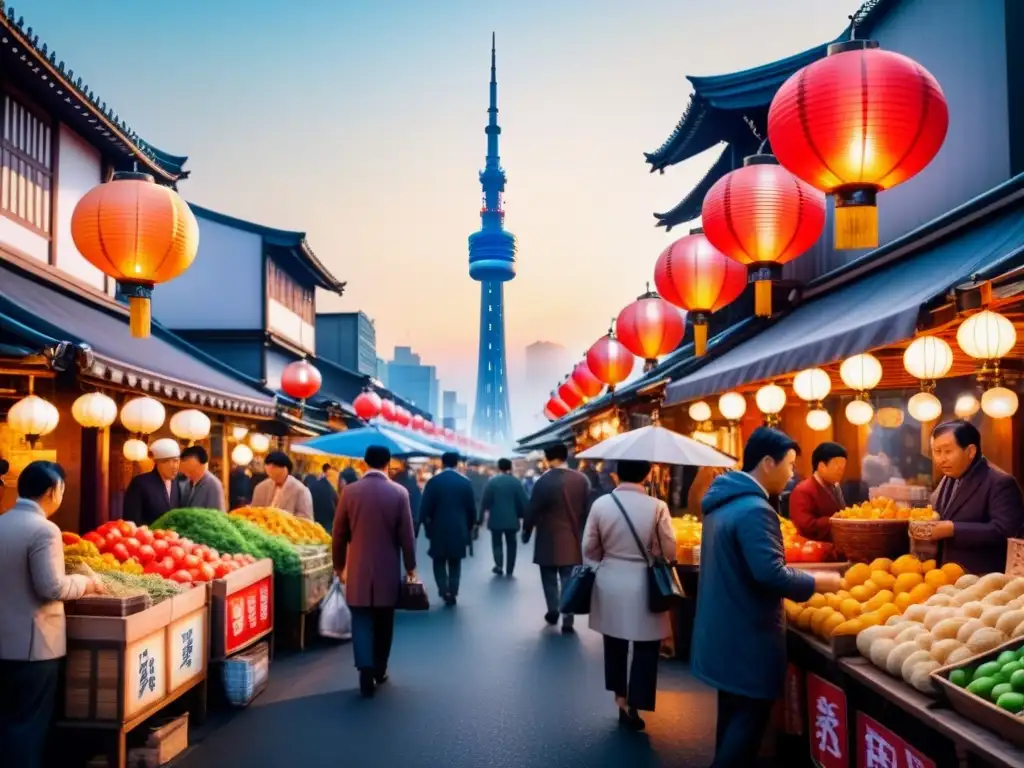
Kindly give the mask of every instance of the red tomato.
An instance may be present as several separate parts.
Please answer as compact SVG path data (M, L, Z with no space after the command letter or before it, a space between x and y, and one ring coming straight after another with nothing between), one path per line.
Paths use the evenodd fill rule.
M233 556L234 561L241 563L245 563L246 554L238 553Z
M122 544L126 547L130 555L134 555L138 550L140 546L140 542L136 538L132 537L127 537L122 540Z
M164 540L171 542L175 542L180 539L180 535L176 531L170 530L159 530L160 537Z
M108 530L104 537L108 545L111 545L121 540L123 536L117 528L113 528Z
M179 545L171 545L167 551L167 555L173 559L175 563L180 563L185 556L184 550Z
M81 540L81 537L77 534L70 532L62 532L62 542L64 546L71 546L77 543Z
M99 548L105 547L105 540L103 536L97 532L91 532L84 535L83 539L90 542Z
M805 562L813 562L811 563L821 562L823 549L820 543L815 541L808 541L803 545L802 550L803 557Z
M160 556L164 555L167 552L171 545L168 541L161 539L155 539L151 544L155 552Z
M192 578L189 572L185 570L177 570L171 574L169 578L172 580L183 584L192 582Z
M800 547L792 543L785 548L785 557L786 561L791 563L802 562L803 558L803 553Z
M118 529L124 537L132 536L135 532L137 527L133 522L126 520L119 520L116 525Z
M147 543L140 546L134 556L144 565L146 565L153 561L156 557L156 553L153 547Z
M213 568L215 578L222 578L232 571L229 563L225 561L220 561Z
M220 556L218 552L214 549L210 548L204 552L204 561L212 563L218 561Z
M177 563L173 558L167 555L160 559L162 571L165 571L167 576L177 570Z
M117 560L122 563L129 559L131 556L126 546L121 542L117 542L110 547L110 551Z
M96 531L98 534L105 537L107 533L111 530L116 527L117 521L108 521L97 528Z
M204 582L213 580L215 577L215 571L213 567L204 563L197 569L199 573L199 580Z
M163 575L161 572L162 565L158 560L151 560L144 565L144 574Z
M186 554L191 554L194 549L196 545L190 539L184 538L180 538L177 543L184 550Z
M135 538L142 544L152 544L155 538L154 534L151 530L144 526L137 529L135 533Z
M187 554L180 560L183 567L190 570L198 567L202 561L199 557L194 554Z
M220 557L224 561L233 561L233 555L225 552L226 553L222 553Z

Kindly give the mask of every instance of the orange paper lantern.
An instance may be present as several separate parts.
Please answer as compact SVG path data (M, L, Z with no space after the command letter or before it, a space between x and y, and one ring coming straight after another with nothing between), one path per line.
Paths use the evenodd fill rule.
M586 402L586 398L574 381L573 378L569 377L559 385L556 391L558 396L570 409L574 409Z
M594 343L588 351L586 357L587 364L591 371L598 380L608 385L610 390L630 376L635 365L635 356L615 336L614 331L610 330L607 334Z
M657 363L657 359L674 351L679 345L683 338L685 330L685 321L682 313L655 293L648 290L635 301L624 308L617 317L615 326L617 339L632 353L645 361L645 370L651 370Z
M119 171L110 181L93 188L77 204L72 215L71 231L74 242L81 255L105 274L117 280L120 292L128 297L130 312L130 329L133 337L144 338L150 336L151 316L150 300L154 285L173 279L188 269L196 255L199 242L198 224L188 205L173 189L155 184L152 175Z
M576 365L572 371L571 376L576 385L586 398L592 399L600 395L603 388L603 383L592 373L585 359Z
M552 393L543 410L544 416L550 421L554 421L559 419L568 414L571 410L567 404L560 400L556 394Z

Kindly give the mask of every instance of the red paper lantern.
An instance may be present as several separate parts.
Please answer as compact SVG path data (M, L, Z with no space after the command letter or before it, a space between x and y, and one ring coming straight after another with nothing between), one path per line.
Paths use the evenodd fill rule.
M811 248L821 235L825 224L825 195L780 166L772 155L759 154L745 158L743 167L729 173L714 184L705 197L701 217L705 236L714 248L748 268L748 282L755 282L755 314L764 317L771 317L771 281L780 279L782 266Z
M648 291L626 307L618 315L615 325L617 339L632 353L645 361L645 370L651 370L657 363L657 359L675 350L683 339L685 328L684 316L674 307L662 299L655 293Z
M608 385L610 390L630 376L635 364L635 356L616 338L613 330L609 330L608 334L602 337L590 347L586 355L586 362L591 371L597 379Z
M808 65L789 78L776 93L768 113L768 136L773 152L782 164L802 180L835 197L835 247L839 249L870 248L878 246L877 193L902 183L924 169L941 148L949 123L948 107L940 85L921 65L904 55L879 49L877 41L850 40L830 45L827 57Z
M571 409L575 409L585 402L586 398L575 383L572 378L566 378L558 387L556 391L558 397Z
M411 421L411 428L416 431L423 431L425 422L424 418L421 415L417 414L412 416Z
M567 415L572 410L569 406L559 399L557 395L553 393L545 405L543 412L546 418L550 421L555 421Z
M448 442L454 442L455 438L455 431L449 428L445 428L443 431L443 438Z
M432 437L435 433L435 426L432 422L428 420L424 420L422 429L424 434Z
M359 418L368 421L376 417L380 414L382 402L380 397L375 393L371 391L363 391L360 395L356 397L353 403L353 409Z
M305 359L292 362L286 366L281 377L281 390L293 398L303 401L315 395L321 387L322 379L319 370Z
M389 422L395 421L396 413L396 405L393 400L387 398L382 400L381 405L381 417Z
M404 407L398 406L395 413L395 421L399 426L407 428L410 424L412 418L410 412L406 409Z
M707 344L707 325L711 314L728 305L741 295L747 283L746 271L743 266L718 251L705 237L702 229L692 229L690 234L679 239L662 252L655 265L654 281L658 292L664 300L689 312L694 331L695 355L705 355Z
M576 365L571 373L572 379L580 391L586 398L593 399L600 395L603 389L603 384L593 373L590 369L585 359Z

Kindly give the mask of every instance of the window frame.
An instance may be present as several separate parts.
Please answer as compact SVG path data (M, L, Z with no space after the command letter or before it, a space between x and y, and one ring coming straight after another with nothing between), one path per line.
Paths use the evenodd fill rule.
M59 141L59 123L21 94L7 86L0 89L0 215L25 228L52 243L54 239L58 177ZM22 163L28 169L26 188L41 189L41 193L32 204L37 219L42 222L42 226L11 208L27 206L27 197L15 207L10 203L16 192L11 188L10 181L14 173L14 162ZM31 147L19 146L16 140L7 138L8 122L16 119L11 113L15 106L30 119L43 134L36 136L35 152L42 155L42 159L33 155ZM35 210L37 205L42 206L42 210ZM3 204L6 195L7 205Z

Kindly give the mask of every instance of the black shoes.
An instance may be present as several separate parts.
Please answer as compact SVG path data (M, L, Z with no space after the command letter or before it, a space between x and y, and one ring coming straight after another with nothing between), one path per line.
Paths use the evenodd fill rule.
M645 729L646 723L639 715L636 709L628 706L627 710L619 709L619 724L627 729L635 731L641 731Z
M369 698L374 695L377 683L372 670L366 669L360 669L359 674L360 693L365 698Z
M497 576L501 576L505 573L501 567L496 566L492 568L492 573Z
M544 615L545 622L549 625L553 626L557 624L559 616L558 612L549 612Z
M386 670L383 671L374 673L373 678L376 685L381 685L385 683L390 679Z
M454 607L457 603L457 599L455 595L451 593L444 593L443 600L446 606L450 607Z
M573 634L575 631L573 623L566 623L563 619L563 623L560 631L564 634Z

